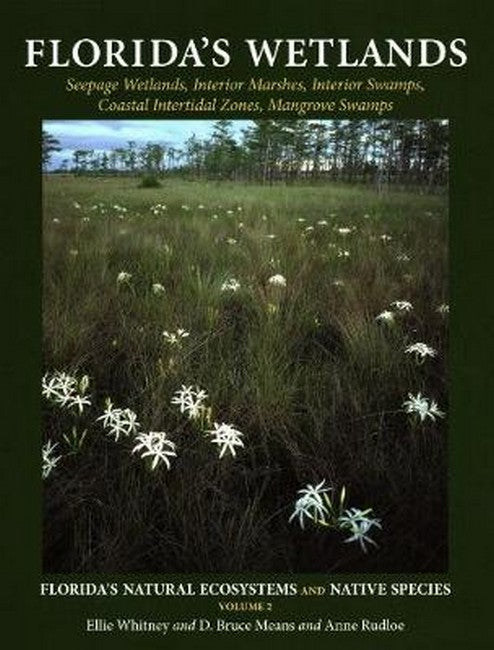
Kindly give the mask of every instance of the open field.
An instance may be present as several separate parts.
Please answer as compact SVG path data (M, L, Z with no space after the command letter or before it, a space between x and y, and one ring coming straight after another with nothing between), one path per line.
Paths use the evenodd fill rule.
M43 226L44 276L43 294L44 372L62 371L79 378L89 376L88 404L71 410L44 399L44 441L56 442L59 461L44 482L44 570L71 572L243 572L433 572L447 569L447 314L437 309L447 301L447 199L443 196L377 192L352 186L266 186L167 180L157 189L139 189L135 177L93 178L47 175L43 182L44 221ZM300 488L323 481L337 493L346 486L348 506L371 509L383 528L374 527L366 554L358 543L342 543L349 535L306 521L304 530L291 516ZM133 450L133 434L114 440L100 421L108 396L115 407L132 409L143 432L166 432L177 454L154 469ZM199 386L208 396L199 418L189 418L170 400L182 386ZM213 423L232 423L243 435L235 456L212 442ZM402 408L410 393L433 399L446 416L420 418ZM419 362L405 348L423 341L438 354ZM396 300L412 303L410 312L389 305ZM384 310L391 310L393 321L375 320ZM180 327L189 335L174 341L171 335ZM274 276L283 276L287 286L268 282Z

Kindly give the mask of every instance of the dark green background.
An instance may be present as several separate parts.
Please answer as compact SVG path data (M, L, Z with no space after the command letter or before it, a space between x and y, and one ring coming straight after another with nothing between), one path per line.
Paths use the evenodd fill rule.
M214 599L142 599L40 598L40 522L39 421L41 230L40 123L42 119L103 119L108 116L92 112L86 99L63 92L67 70L24 69L24 38L190 38L205 34L240 42L242 38L285 37L345 37L362 42L372 38L467 38L469 62L466 67L392 71L356 70L273 71L272 76L338 78L350 77L419 78L428 86L427 94L411 96L392 117L438 117L451 119L451 289L450 498L450 572L440 576L354 576L359 580L452 582L454 595L448 598L298 598L274 599L273 620L387 616L406 620L412 630L399 636L307 635L304 641L311 647L427 648L492 648L492 621L489 617L492 513L493 381L492 376L492 229L493 209L491 174L493 150L490 100L492 11L481 1L458 4L441 0L389 1L341 0L248 2L137 1L130 10L122 2L47 0L41 3L4 2L1 11L1 105L3 112L1 171L2 315L2 465L2 559L6 566L2 579L2 637L13 636L13 648L78 648L191 647L284 647L300 638L296 635L218 636L84 635L81 630L86 617L140 616L163 619L221 616ZM233 51L233 60L228 69L202 71L204 77L244 78L257 73L240 52ZM318 576L312 582L351 581L352 576ZM75 77L94 79L98 71L72 70ZM124 76L125 70L99 73L102 78ZM309 576L295 576L299 583L311 582ZM201 576L226 582L229 576ZM155 76L176 76L175 69ZM172 576L154 576L158 580L172 581ZM111 581L108 576L94 576L94 580ZM78 576L75 580L90 581L91 576ZM119 113L118 118L143 117ZM133 576L132 581L145 580L147 576ZM197 76L193 69L180 74ZM259 576L263 582L275 577Z

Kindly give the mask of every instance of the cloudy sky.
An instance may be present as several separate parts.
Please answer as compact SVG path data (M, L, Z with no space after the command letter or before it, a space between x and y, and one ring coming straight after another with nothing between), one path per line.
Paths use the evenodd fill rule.
M62 147L62 151L54 153L52 157L51 168L56 167L66 158L71 159L73 150L82 149L106 150L125 146L128 141L135 141L139 146L151 142L180 147L184 141L194 134L199 138L208 137L215 121L209 120L45 120L42 128L58 139ZM244 120L235 120L233 124L235 134L240 135L242 130L250 123Z

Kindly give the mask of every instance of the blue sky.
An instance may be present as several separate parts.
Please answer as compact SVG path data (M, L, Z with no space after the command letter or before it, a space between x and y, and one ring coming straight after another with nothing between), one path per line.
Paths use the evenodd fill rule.
M139 145L153 142L180 147L184 141L194 134L201 139L210 135L214 120L43 120L43 128L59 140L63 150L52 154L51 168L57 167L66 158L71 159L73 150L82 149L107 150L123 146L129 141L134 141ZM242 130L248 126L249 122L245 120L235 120L233 124L235 134L240 135Z

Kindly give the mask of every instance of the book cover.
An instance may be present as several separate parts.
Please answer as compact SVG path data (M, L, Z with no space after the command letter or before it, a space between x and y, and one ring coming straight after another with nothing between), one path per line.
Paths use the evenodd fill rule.
M455 9L442 2L265 2L236 7L220 2L125 5L98 0L17 4L4 8L2 37L5 141L2 169L4 342L3 408L4 545L3 628L20 647L226 647L279 646L298 641L317 647L433 648L440 644L489 648L493 640L487 620L489 592L490 391L489 214L488 10L476 3Z

